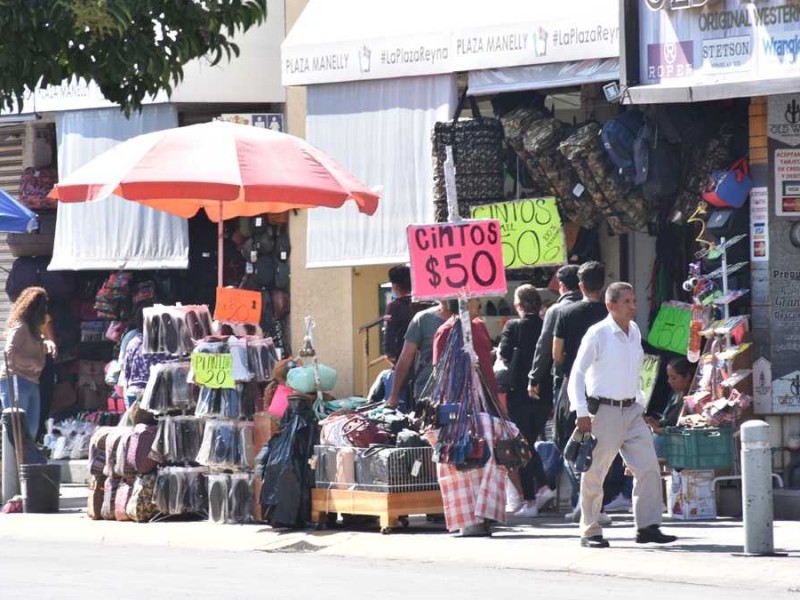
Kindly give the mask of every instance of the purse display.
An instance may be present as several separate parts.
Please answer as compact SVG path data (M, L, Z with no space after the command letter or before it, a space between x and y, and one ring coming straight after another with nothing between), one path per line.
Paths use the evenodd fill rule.
M342 429L343 433L353 447L366 448L374 444L386 445L391 443L390 436L364 417L360 415L355 415L349 419L344 425Z

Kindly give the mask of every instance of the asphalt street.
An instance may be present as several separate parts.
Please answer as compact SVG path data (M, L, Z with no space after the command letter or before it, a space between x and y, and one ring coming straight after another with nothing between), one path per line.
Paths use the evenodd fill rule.
M425 598L470 600L475 599L524 597L607 600L646 596L650 600L688 600L723 594L726 600L761 599L764 592L729 589L722 590L709 586L658 582L616 577L611 573L605 577L526 570L401 561L316 556L309 546L297 543L291 552L240 551L234 552L183 549L155 546L27 541L0 536L0 599L61 600L76 598L83 600L185 598L226 600L259 598L349 600L376 596L382 600ZM769 599L800 598L800 593L770 593Z

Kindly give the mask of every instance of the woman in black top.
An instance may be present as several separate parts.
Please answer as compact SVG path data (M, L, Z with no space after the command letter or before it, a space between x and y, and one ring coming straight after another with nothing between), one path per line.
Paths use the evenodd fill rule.
M662 445L663 441L664 428L677 425L683 406L683 399L688 393L694 373L692 365L685 357L678 357L669 362L667 368L668 384L673 391L661 414L656 417L646 415L645 420L652 431L656 453L659 458L664 458Z
M550 413L551 405L547 399L534 400L528 394L528 376L543 323L539 315L541 299L536 289L531 285L526 284L518 287L515 293L515 308L520 318L508 321L503 329L499 350L499 355L508 368L507 406L510 418L530 444L533 459L516 473L511 473L511 480L522 495L522 501L508 503L507 510L513 510L515 515L523 517L536 517L539 509L556 495L547 485L546 477L541 459L534 449L535 441L544 434L544 428ZM553 386L543 385L539 390L548 390Z

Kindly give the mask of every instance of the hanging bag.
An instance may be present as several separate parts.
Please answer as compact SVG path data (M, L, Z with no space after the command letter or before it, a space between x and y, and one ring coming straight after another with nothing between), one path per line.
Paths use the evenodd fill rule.
M444 176L444 166L447 145L452 147L456 174L456 189L461 217L469 217L469 207L496 202L504 195L504 130L499 119L485 118L481 115L475 98L467 95L466 88L459 99L452 121L436 123L433 131L434 189L435 218L439 222L447 221L447 201ZM473 118L468 120L458 120L468 98Z
M718 208L740 208L745 202L753 186L753 182L749 175L749 169L747 161L744 156L732 164L729 168L725 169L712 171L707 187L702 196L704 200Z

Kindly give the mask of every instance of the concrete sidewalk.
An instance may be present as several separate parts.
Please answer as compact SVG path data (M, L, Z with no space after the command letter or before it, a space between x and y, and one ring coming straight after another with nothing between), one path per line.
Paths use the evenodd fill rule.
M677 543L665 546L636 545L631 514L614 514L614 525L604 532L613 547L604 551L580 548L578 526L564 522L561 514L529 520L514 520L505 526L498 526L492 538L457 539L445 532L443 526L430 524L421 518L412 518L410 528L382 536L375 528L359 531L331 530L279 531L262 524L246 525L216 525L206 522L173 520L146 524L89 520L84 513L85 488L62 486L62 512L51 515L0 515L0 544L21 539L63 544L75 541L104 544L135 544L223 550L298 553L314 552L323 555L377 559L469 564L499 568L586 574L666 582L681 582L725 588L754 589L764 598L770 590L800 591L800 531L800 521L780 521L775 524L775 549L789 553L784 557L740 557L744 539L741 522L729 519L665 522L664 529L681 537Z

